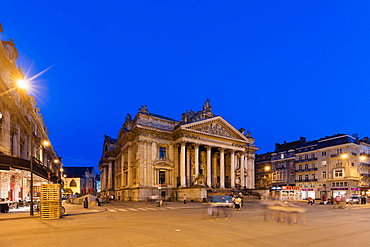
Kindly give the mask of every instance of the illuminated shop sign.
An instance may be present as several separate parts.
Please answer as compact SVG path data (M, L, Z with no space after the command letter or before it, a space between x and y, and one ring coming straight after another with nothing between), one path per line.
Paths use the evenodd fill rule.
M331 188L331 190L348 190L348 188Z
M361 191L360 190L360 188L351 188L351 190Z
M313 189L302 189L302 191L313 191Z
M285 190L301 190L301 187L299 186L282 186L282 189Z

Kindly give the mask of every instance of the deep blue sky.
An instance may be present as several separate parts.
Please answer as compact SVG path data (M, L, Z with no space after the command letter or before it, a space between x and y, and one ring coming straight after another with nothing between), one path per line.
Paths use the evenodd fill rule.
M13 39L19 51L19 64L23 70L36 74L50 67L38 80L37 101L50 132L51 142L66 166L96 166L101 156L104 134L116 138L128 112L134 117L141 105L147 105L150 112L180 120L181 114L187 110L201 111L203 103L209 98L215 114L220 115L238 129L243 128L251 132L261 153L273 151L275 142L293 141L303 136L311 140L338 133L359 133L360 137L370 135L368 127L369 123L370 39L370 1L182 1L172 0L162 1L144 0L130 1L123 0L97 1L92 0L38 1L16 1L6 1L0 4L0 21L3 25L2 40Z

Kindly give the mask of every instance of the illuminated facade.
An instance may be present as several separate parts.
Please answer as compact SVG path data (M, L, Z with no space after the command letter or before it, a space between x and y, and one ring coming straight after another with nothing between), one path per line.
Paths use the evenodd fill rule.
M254 145L254 141L249 132L245 134L243 129L237 130L220 116L215 116L208 100L204 103L203 110L197 112L189 111L182 114L182 119L178 121L165 117L150 113L144 105L133 119L128 114L125 122L119 132L117 140L106 136L104 143L103 154L99 165L102 197L113 196L119 200L143 201L155 194L167 199L180 200L185 193L188 200L201 201L207 197L207 189L212 188L226 189L241 188L254 189L254 156L257 149Z
M263 167L271 165L271 171L272 177L270 190L271 190L270 196L277 196L281 199L305 199L309 197L319 199L339 196L343 196L347 198L355 194L365 194L370 197L370 145L369 138L360 139L356 137L344 134L339 134L312 141L308 141L302 136L300 140L293 142L280 144L276 144L274 152L256 156L256 169L262 172L256 180L257 182L267 173L262 170Z
M51 145L43 146L43 141L48 140L48 132L43 119L37 107L33 97L29 96L24 89L19 89L16 85L16 80L25 78L22 72L16 64L18 53L12 40L8 41L4 41L0 40L0 140L0 198L8 198L12 201L29 198L30 194L30 156L32 149L33 158L34 196L38 197L41 184L48 181L55 182L60 181L60 167L61 163L55 163L54 160L61 161ZM0 26L0 36L2 31Z

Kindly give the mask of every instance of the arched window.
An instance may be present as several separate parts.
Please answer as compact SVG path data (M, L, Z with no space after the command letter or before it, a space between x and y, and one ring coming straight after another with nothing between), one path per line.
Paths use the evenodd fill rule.
M70 182L70 186L68 187L77 187L77 184L75 180L74 179Z

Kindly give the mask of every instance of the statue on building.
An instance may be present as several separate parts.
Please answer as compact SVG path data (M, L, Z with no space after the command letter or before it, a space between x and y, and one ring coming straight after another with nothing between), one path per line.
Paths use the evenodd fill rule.
M130 130L132 128L133 122L131 115L128 113L127 113L125 121L123 125L124 128L128 130Z
M139 110L140 113L149 113L149 111L147 109L147 105L142 105L140 109Z

